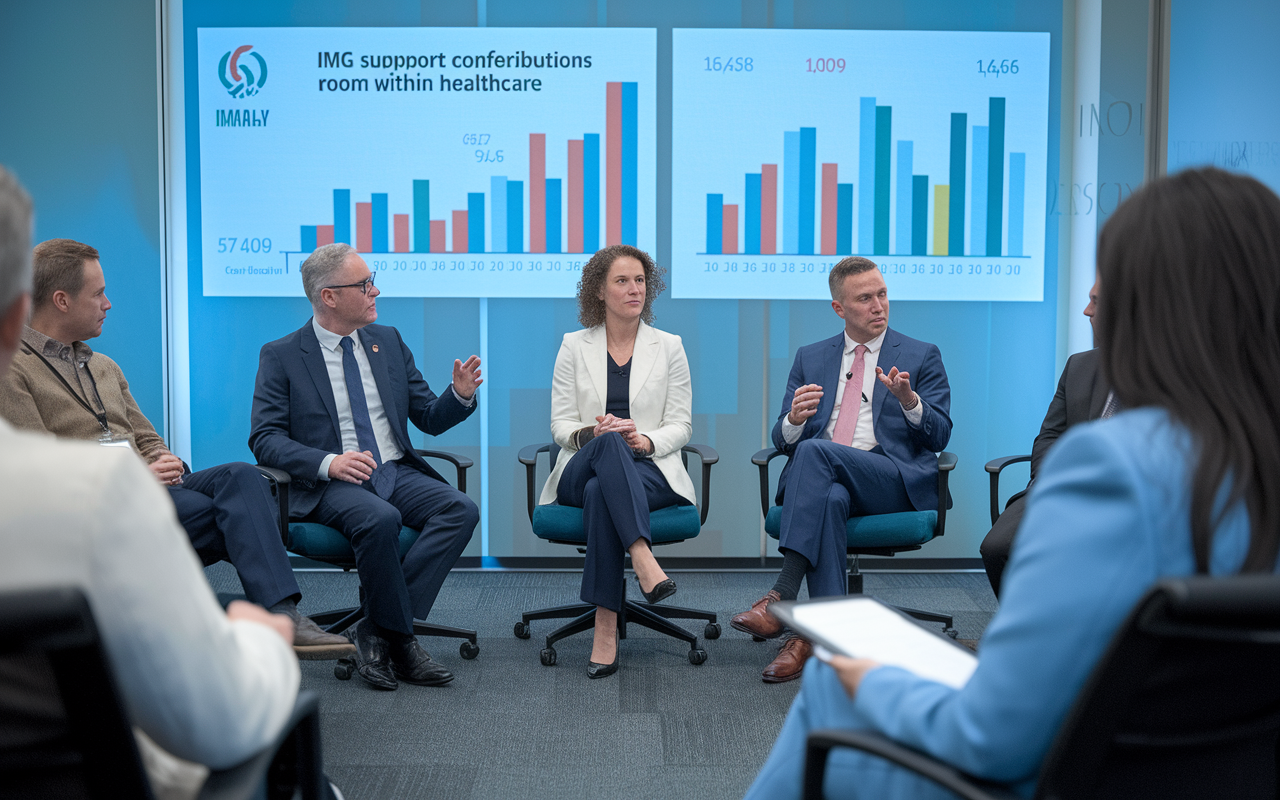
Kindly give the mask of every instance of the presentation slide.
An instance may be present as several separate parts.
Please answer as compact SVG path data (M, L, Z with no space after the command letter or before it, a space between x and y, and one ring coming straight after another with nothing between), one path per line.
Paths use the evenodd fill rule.
M893 300L1039 301L1043 299L1050 52L1049 33L823 30L728 30L678 29L673 32L673 104L672 293L677 298L829 299L825 274L845 255L863 255L880 265Z
M212 296L301 296L300 265L318 245L346 242L362 254L386 295L413 297L572 297L585 259L600 247L624 242L652 252L656 249L656 37L653 29L555 28L204 28L198 30L199 190L203 293Z

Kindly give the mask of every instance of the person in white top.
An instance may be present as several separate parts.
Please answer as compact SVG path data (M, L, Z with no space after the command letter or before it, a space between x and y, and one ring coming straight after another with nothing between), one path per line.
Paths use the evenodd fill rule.
M160 484L129 449L55 439L50 435L19 432L0 419L0 551L0 592L72 585L86 594L127 711L137 731L173 756L211 768L230 768L275 739L292 711L300 681L300 668L292 650L293 624L289 618L239 600L224 613L202 573L201 566ZM0 376L6 371L19 345L30 304L31 260L31 206L24 191L7 171L0 167ZM34 703L30 690L48 685L40 672L11 659L0 664L0 746L37 745L57 736L66 723L59 703ZM183 787L193 794L202 777ZM149 767L160 764L143 749ZM157 785L157 794L174 795Z

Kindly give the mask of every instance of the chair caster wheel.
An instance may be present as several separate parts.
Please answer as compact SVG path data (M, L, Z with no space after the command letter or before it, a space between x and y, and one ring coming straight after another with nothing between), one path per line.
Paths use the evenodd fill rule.
M355 664L353 660L348 658L343 658L336 661L333 671L335 678L345 681L350 679L355 669Z
M514 635L520 639L529 639L531 635L530 623L525 622L517 622L514 626Z
M548 667L556 664L557 658L557 654L555 649L550 647L543 649L540 653L541 664Z
M753 635L751 637L753 642L760 643L767 641L765 638Z
M470 660L476 658L480 651L478 645L468 640L464 640L460 645L459 650L461 657L466 660Z
M709 640L719 639L721 633L721 626L715 622L708 622L704 629L704 637Z
M953 627L949 627L944 629L944 633L948 636L953 639L958 639L958 630Z
M694 665L702 665L707 659L707 653L704 649L696 648L690 650L688 656L690 663Z

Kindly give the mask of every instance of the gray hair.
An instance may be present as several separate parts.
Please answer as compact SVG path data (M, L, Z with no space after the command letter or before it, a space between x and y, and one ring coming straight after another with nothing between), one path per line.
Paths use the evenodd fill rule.
M320 302L320 292L325 286L330 284L333 275L344 263L349 254L356 253L356 249L345 243L334 243L319 247L303 262L300 268L305 294L314 307Z
M14 176L0 165L0 313L6 311L19 296L30 290L32 278L32 204L29 196Z

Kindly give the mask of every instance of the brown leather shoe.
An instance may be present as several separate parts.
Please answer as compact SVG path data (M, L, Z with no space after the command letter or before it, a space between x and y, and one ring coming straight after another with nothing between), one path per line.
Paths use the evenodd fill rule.
M798 636L793 635L785 639L776 657L762 672L762 681L772 683L778 683L790 681L800 677L805 661L811 656L813 648L810 642Z
M768 639L776 638L782 631L782 623L766 610L770 603L782 600L775 590L771 590L763 597L754 603L748 611L736 615L730 620L731 627L757 637Z
M356 653L355 645L346 637L338 634L327 633L308 617L301 616L297 625L293 647L299 660L334 660L345 657L354 657Z

